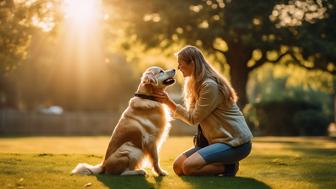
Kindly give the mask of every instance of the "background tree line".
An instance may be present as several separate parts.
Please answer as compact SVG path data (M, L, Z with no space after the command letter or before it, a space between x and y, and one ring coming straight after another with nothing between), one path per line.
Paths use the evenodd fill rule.
M134 91L142 71L149 65L160 65L164 67L171 67L175 66L173 53L186 44L195 45L202 49L211 63L221 72L229 77L239 96L239 104L249 119L250 125L266 134L286 135L311 134L325 134L327 124L333 121L335 98L335 63L336 57L335 24L336 18L335 1L309 0L258 0L254 1L242 0L196 0L174 1L154 0L150 1L140 0L131 3L119 0L103 0L104 13L109 15L109 19L103 20L103 59L89 59L88 63L94 65L87 70L83 80L76 80L77 66L68 62L77 62L77 59L65 61L58 56L61 48L59 43L60 27L64 19L61 12L58 8L61 2L56 0L31 1L0 1L1 27L0 31L1 81L0 89L1 97L1 107L7 107L32 110L41 105L59 105L70 111L121 111ZM179 83L171 91L178 98L182 81L179 75ZM49 25L49 31L42 30Z

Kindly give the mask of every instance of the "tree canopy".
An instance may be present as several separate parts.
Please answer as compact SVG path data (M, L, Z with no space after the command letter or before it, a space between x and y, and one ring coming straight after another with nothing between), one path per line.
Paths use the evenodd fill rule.
M241 99L239 105L243 106L247 103L246 92L246 84L250 72L268 62L275 63L282 61L299 65L308 69L318 69L335 74L336 50L336 24L332 24L336 21L335 1L331 0L326 1L300 0L257 0L253 1L247 0L195 0L173 1L155 0L151 1L141 0L130 3L124 3L118 0L113 0L114 5L122 12L122 19L128 23L128 35L136 35L136 39L150 48L154 47L167 48L173 43L180 42L195 45L209 52L224 54L225 59L221 64L229 63L231 81Z
M53 0L47 1L28 1L30 2L23 1L5 0L1 0L0 3L0 58L1 62L0 67L0 74L3 74L9 71L18 66L20 62L27 57L27 49L29 46L31 40L32 34L36 26L43 24L43 20L50 18L50 14L52 13L48 7L48 3L53 2ZM51 27L47 25L43 25L45 30Z
M119 40L124 40L123 48L127 51L141 55L142 62L150 60L160 65L168 60L156 56L146 59L145 54L154 51L163 56L164 49L174 50L181 45L189 44L194 45L202 49L208 57L211 63L215 64L224 73L229 73L231 81L240 98L239 103L242 108L247 102L247 95L246 90L247 82L253 71L268 63L286 63L298 65L310 70L320 70L334 74L336 69L335 63L336 57L335 29L336 13L334 0L253 0L190 0L176 1L154 0L140 0L132 2L117 0L106 0L98 3L100 8L95 10L96 15L89 20L90 15L83 15L79 1L47 0L34 0L30 1L18 0L0 0L0 73L1 79L0 92L16 88L13 84L5 83L4 76L23 62L28 64L21 69L25 71L32 69L31 73L37 75L34 66L43 73L39 78L43 78L47 74L55 82L49 87L56 91L51 92L58 98L61 92L68 91L64 96L62 102L70 98L79 99L71 96L74 90L78 90L80 84L87 85L86 90L91 91L88 83L92 81L92 86L99 87L93 83L103 83L109 76L106 66L115 62L126 62L130 59L115 60L116 48L119 54L122 50L111 46ZM132 69L140 69L150 64L143 65L137 60ZM72 2L72 8L65 11L63 6L65 2ZM67 11L73 16L72 20L66 17ZM89 7L88 14L93 12L93 7ZM45 72L44 66L48 65L49 72ZM149 51L143 52L145 46ZM9 93L5 96L15 96ZM35 78L28 75L26 78ZM212 55L220 58L214 59ZM113 70L118 65L113 65ZM51 39L55 33L55 39ZM84 99L82 104L87 103Z

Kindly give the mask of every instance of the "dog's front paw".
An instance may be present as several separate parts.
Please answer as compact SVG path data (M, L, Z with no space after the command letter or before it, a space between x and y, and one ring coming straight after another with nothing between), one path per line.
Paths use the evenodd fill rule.
M161 170L157 172L159 176L167 176L168 174L166 171L162 170Z

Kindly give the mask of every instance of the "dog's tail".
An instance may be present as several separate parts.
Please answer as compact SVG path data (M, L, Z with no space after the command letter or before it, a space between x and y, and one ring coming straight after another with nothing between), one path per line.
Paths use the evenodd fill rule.
M95 166L84 163L80 163L72 170L71 174L82 174L87 175L94 174L98 174L103 172L103 169L102 164L95 165Z

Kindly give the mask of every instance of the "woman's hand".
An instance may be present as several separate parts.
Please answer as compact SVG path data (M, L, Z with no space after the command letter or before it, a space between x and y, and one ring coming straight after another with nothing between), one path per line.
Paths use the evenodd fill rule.
M174 101L170 99L167 93L165 92L161 92L159 93L155 93L155 95L154 95L157 101L158 101L165 104L173 111L177 110L176 109L176 105Z

